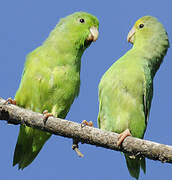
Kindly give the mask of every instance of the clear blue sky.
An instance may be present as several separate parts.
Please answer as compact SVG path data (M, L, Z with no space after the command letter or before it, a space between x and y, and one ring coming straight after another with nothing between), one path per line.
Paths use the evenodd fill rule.
M78 122L80 122L84 119L93 121L96 127L97 125L98 103L97 88L101 77L106 70L121 56L132 46L126 42L127 35L136 20L142 16L147 15L152 15L157 17L164 25L169 35L170 40L172 37L172 4L171 0L161 1L148 0L140 1L136 0L128 1L99 1L87 0L83 1L79 0L71 1L64 0L60 2L56 0L28 0L30 1L18 0L13 1L7 0L1 0L0 11L0 67L0 79L1 85L0 92L0 96L4 98L14 97L15 93L18 88L23 67L26 55L41 44L45 40L60 18L77 11L85 11L93 14L98 17L100 24L100 35L98 41L92 45L87 49L82 58L81 79L81 86L80 95L75 101L66 119ZM78 158L71 148L72 143L70 139L62 138L64 137L53 136L45 145L34 162L28 167L22 171L18 171L17 167L12 167L13 154L19 130L19 126L8 125L4 122L0 122L0 179L26 180L35 179L59 179L63 180L68 179L80 179L84 180L93 179L105 180L122 179L132 179L129 175L125 162L124 157L118 152L113 151L88 145L81 145L80 150L85 154L84 158ZM171 136L172 138L172 116L171 112L172 102L172 85L171 81L172 73L171 69L172 65L172 50L170 48L159 71L156 75L154 83L154 96L148 125L147 130L145 135L145 139L151 140L162 143L172 145ZM141 173L140 180L165 179L172 179L171 165L153 161L147 159L147 175Z

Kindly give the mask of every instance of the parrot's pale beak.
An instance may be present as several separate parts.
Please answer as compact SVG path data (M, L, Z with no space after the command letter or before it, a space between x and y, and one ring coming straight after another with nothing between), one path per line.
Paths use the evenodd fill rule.
M133 27L128 34L127 39L127 41L133 44L134 40L135 30L136 32L135 27Z
M96 28L98 27L94 27L94 26L90 28L90 33L87 39L89 41L94 41L94 42L98 39L99 33L98 29Z

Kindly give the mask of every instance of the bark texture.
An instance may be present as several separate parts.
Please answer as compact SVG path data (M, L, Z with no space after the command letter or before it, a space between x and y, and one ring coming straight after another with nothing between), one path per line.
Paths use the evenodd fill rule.
M11 104L6 104L4 99L0 98L0 120L5 120L9 123L14 125L21 124L25 125L45 131L49 132L53 134L73 139L80 142L110 149L127 153L137 156L143 156L153 160L158 160L162 162L172 163L172 146L166 145L161 144L153 142L132 137L127 137L119 148L117 145L118 134L116 133L104 131L97 128L85 126L86 127L81 127L81 124L66 120L53 117L49 117L44 125L44 117L42 114L27 110Z

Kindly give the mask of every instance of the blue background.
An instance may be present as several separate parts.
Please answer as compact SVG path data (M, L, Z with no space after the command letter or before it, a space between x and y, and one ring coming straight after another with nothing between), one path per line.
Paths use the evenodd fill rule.
M14 97L15 93L19 86L22 71L26 55L40 45L47 37L50 31L53 29L60 18L77 11L85 11L93 14L97 16L100 22L100 35L98 41L92 45L87 49L82 58L81 79L81 86L80 95L75 101L66 119L78 122L80 122L84 119L93 121L95 126L97 126L98 102L97 88L101 77L104 73L118 58L124 54L132 47L126 40L129 31L137 19L145 15L152 15L157 17L164 25L169 35L170 40L172 37L172 5L171 0L157 1L151 0L137 1L139 0L121 1L99 1L87 0L83 1L79 0L74 1L40 0L17 0L13 1L7 0L1 0L0 7L0 96L4 98ZM26 180L35 179L59 179L63 180L68 179L80 179L84 180L93 179L107 180L120 179L132 179L127 170L124 158L119 152L117 152L84 144L80 146L80 150L85 154L84 158L79 158L71 149L72 141L63 137L53 136L45 145L34 162L28 167L22 171L18 171L16 167L12 167L13 154L19 130L19 126L7 125L5 121L0 123L0 179ZM155 78L154 85L154 96L148 125L145 138L157 142L172 145L171 136L172 119L171 96L172 88L171 81L172 73L171 69L172 65L172 51L170 47L162 65ZM157 161L147 160L147 172L145 176L141 171L140 179L148 180L157 179L172 179L172 164L163 164Z

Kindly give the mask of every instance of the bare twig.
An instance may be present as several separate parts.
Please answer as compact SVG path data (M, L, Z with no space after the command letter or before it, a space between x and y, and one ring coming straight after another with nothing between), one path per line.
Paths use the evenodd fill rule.
M131 154L136 156L137 155L146 157L153 160L158 160L163 162L172 163L172 146L166 145L161 144L149 141L131 137L127 137L122 144L121 148L117 146L118 134L111 132L104 131L93 127L85 126L83 129L80 124L62 119L57 118L53 117L49 117L45 125L43 121L44 117L42 114L30 111L11 104L4 105L5 100L0 98L0 119L5 120L9 123L14 124L23 124L35 128L57 135L74 139L78 142L81 142L106 148Z
M79 157L83 157L84 155L80 152L78 143L79 143L77 140L73 139L73 142L72 149L76 152Z

